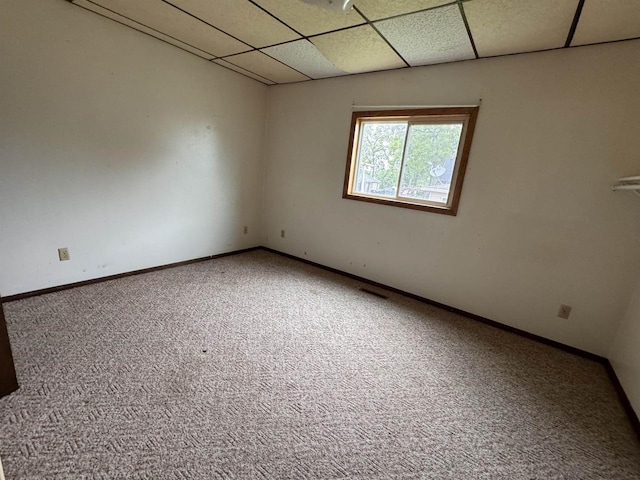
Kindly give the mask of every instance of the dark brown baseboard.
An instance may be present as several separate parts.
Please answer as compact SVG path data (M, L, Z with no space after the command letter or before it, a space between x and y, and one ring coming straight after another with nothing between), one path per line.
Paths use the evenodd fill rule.
M603 364L616 391L626 413L639 440L640 440L640 421L625 391L618 378L612 365L608 359L604 360Z
M252 251L263 248L258 246L204 257L153 267L116 274L63 285L36 290L4 297L0 299L1 303L6 303L27 298L88 285L140 274L148 273L160 270L182 266L228 256L235 255Z

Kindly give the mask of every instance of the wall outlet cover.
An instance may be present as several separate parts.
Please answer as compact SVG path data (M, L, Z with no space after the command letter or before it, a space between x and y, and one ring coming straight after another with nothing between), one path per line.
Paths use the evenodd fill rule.
M65 261L70 260L70 256L68 247L58 248L59 261Z
M559 309L558 314L557 316L564 319L568 319L570 315L572 308L571 306L563 305L561 305Z

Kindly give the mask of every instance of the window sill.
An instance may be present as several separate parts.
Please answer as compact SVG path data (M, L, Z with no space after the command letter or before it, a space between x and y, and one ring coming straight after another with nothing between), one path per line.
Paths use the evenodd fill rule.
M452 216L456 216L457 212L457 207L444 205L440 206L434 205L430 205L419 203L413 203L391 199L378 198L356 195L345 193L342 198L346 199L353 200L384 205L402 208L424 211Z

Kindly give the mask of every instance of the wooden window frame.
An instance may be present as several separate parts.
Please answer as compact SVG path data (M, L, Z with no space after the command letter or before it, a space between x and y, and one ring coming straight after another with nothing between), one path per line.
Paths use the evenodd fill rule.
M480 107L443 107L420 109L368 111L361 111L353 112L352 117L347 161L342 198L354 200L455 216L457 212L464 178L466 170L478 113ZM463 126L447 204L440 204L433 202L400 198L386 198L368 194L353 192L353 184L356 172L361 124L365 121L372 120L406 121L416 123L436 123L440 121L458 121L463 120ZM402 158L401 170L406 159Z

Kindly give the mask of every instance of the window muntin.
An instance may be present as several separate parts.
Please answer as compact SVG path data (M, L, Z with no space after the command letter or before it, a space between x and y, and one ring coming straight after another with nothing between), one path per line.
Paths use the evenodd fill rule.
M478 110L478 107L448 107L434 109L370 112L354 112L353 116L348 160L343 197L352 199L425 210L452 215L456 214L463 178Z

